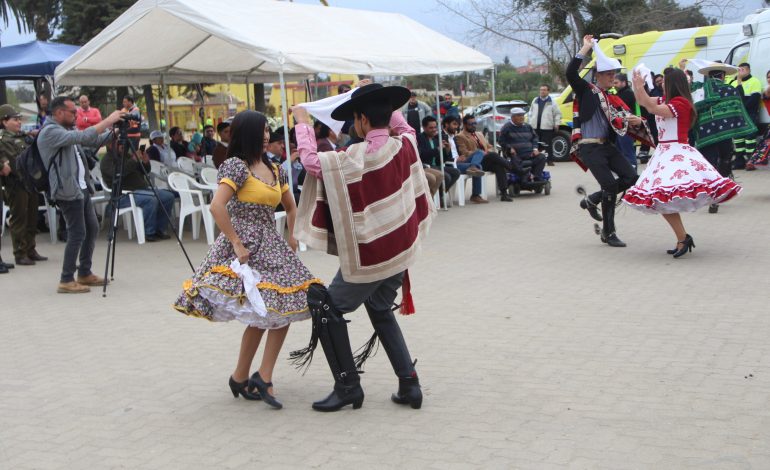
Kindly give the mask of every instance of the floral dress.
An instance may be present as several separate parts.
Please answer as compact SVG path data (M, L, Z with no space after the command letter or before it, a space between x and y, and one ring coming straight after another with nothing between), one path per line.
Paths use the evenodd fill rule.
M704 206L727 201L737 195L743 189L729 178L722 177L714 167L693 147L688 144L687 133L690 126L693 107L689 101L680 97L675 97L667 105L675 116L671 118L656 117L659 143L645 170L639 177L636 184L625 193L624 201L632 207L646 213L657 214L667 214L683 212L693 212ZM664 103L659 97L659 104Z
M236 193L227 206L233 227L245 247L250 253L248 264L257 277L256 286L265 305L255 305L249 299L242 278L229 266L236 258L232 244L224 234L219 235L191 279L184 282L183 291L174 304L175 309L188 315L200 317L213 321L237 320L247 325L267 329L281 328L293 321L310 318L305 293L311 284L322 282L311 274L275 228L274 213L283 193L289 189L283 168L274 167L275 182L265 182L251 174L246 163L239 158L234 157L225 161L219 169L218 182L229 185Z

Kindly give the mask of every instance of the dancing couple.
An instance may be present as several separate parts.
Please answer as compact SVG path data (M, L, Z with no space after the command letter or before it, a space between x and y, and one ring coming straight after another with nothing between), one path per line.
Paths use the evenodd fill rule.
M299 154L307 173L299 212L289 191L285 171L265 158L264 148L270 136L264 115L250 110L239 113L232 121L228 158L219 169L219 184L210 208L221 233L177 300L175 308L185 314L215 321L237 320L246 325L235 370L228 381L233 396L262 401L275 408L282 408L272 389L273 370L290 323L312 317L312 333L309 347L291 354L296 363L307 366L319 341L335 381L329 396L312 404L316 411L336 411L350 404L359 409L365 399L358 372L379 338L400 381L392 401L420 409L422 394L414 365L392 308L399 288L403 287L404 308L409 310L408 275L405 271L414 261L435 213L418 154L414 133L398 110L408 101L410 93L406 88L367 84L348 93L329 116L336 121L353 120L357 134L367 138L341 151L318 152L308 112L300 107L293 108ZM302 242L340 256L340 269L327 289L297 258L295 233ZM355 310L364 303L375 332L363 353L354 359L343 315ZM281 202L287 213L288 241L275 230L274 209ZM265 330L269 330L260 368L249 377L251 364ZM399 203L382 203L396 198Z

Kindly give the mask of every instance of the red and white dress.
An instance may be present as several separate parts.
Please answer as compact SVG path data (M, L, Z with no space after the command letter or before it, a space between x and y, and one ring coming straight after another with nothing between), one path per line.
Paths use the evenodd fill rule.
M681 97L676 97L667 104L675 117L670 118L656 117L659 142L646 168L634 186L627 191L624 200L629 205L645 213L658 214L666 214L684 212L693 212L704 206L727 201L738 194L743 189L729 178L722 177L716 169L693 147L688 144L688 135L693 107L689 101ZM659 104L663 103L663 99L659 99Z

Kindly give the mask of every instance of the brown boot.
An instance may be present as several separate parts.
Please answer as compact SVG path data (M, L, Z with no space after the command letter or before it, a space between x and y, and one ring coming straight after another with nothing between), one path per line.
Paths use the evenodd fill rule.
M57 293L71 293L73 294L90 292L90 288L87 286L74 281L63 283L60 282L57 289Z
M14 262L18 265L23 266L31 266L36 264L34 260L30 259L27 255L23 257L16 257Z
M82 277L80 276L77 277L77 283L86 286L103 286L109 283L105 279L92 273L87 276Z
M470 200L472 203L479 204L483 204L488 203L488 201L480 196L471 196Z
M39 254L36 250L37 249L32 249L28 254L28 258L34 261L46 261L49 259L48 258Z

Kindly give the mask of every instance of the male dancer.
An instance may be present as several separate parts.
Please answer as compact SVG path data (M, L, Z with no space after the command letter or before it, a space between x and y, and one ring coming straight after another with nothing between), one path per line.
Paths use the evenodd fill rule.
M696 59L682 60L679 64L680 69L684 70L688 62L695 66L704 77L704 82L692 82L692 95L698 115L697 120L695 146L714 168L724 177L732 178L732 165L734 145L734 139L739 139L756 134L756 128L742 101L738 90L725 83L726 76L738 73L738 68L732 65ZM718 213L719 204L710 204L709 213Z
M623 157L614 144L617 136L629 135L637 140L650 141L649 132L641 118L632 114L620 98L614 95L608 95L606 90L612 87L615 76L621 69L621 64L617 59L609 58L604 55L591 35L585 35L583 46L567 67L566 77L576 95L574 103L573 136L573 158L579 158L580 165L590 170L602 189L586 197L580 204L595 220L604 222L600 236L602 241L613 247L626 247L625 243L618 238L615 232L614 216L617 194L631 187L637 179L636 172L628 161ZM592 47L596 55L596 85L587 82L579 76L580 65ZM601 202L601 216L596 208Z
M313 320L313 335L309 348L291 354L299 362L311 359L315 344L320 341L335 381L334 389L328 397L312 404L316 411L336 411L349 404L355 409L361 407L364 396L358 370L379 338L399 379L399 390L391 397L394 402L420 409L422 396L416 371L392 308L397 290L403 284L402 311L410 302L407 268L414 262L421 240L425 236L436 213L417 150L414 130L404 119L399 110L409 99L410 91L402 87L370 84L357 89L330 114L335 121L354 120L356 135L365 136L365 141L351 146L344 151L317 152L313 129L307 111L301 107L293 107L293 115L297 122L296 133L299 156L307 173L299 206L296 237L310 246L336 252L340 258L340 269L327 289L317 284L308 290L308 302ZM376 332L359 358L353 357L344 314L356 310L363 302Z

